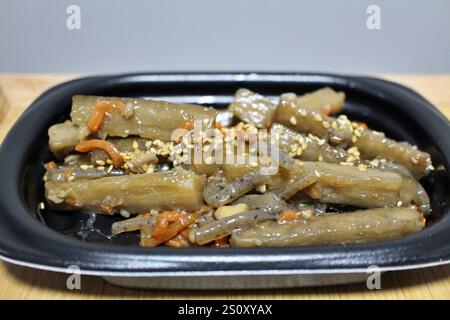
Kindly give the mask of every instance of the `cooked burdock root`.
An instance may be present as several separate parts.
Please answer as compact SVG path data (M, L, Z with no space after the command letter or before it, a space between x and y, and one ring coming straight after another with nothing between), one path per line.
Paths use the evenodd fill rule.
M420 207L423 212L428 213L430 210L429 199L420 184L412 179L401 176L397 173L368 168L359 168L355 166L348 166L318 162L303 162L301 174L313 171L318 181L303 189L310 197L325 203L332 203L352 205L360 207L368 208L392 206L407 206L411 204L415 204ZM295 178L295 171L293 175Z
M276 105L267 98L259 94L253 92L247 89L239 89L235 95L234 101L230 104L229 109L233 114L241 120L250 124L252 124L259 128L266 128L270 127L276 109Z
M78 126L69 121L66 121L63 123L56 124L50 127L48 131L49 139L49 148L51 152L58 156L67 154L71 152L74 148L80 141L84 140L89 133L86 126Z
M341 112L344 106L345 98L345 92L337 92L332 89L328 87L326 87L300 96L298 96L294 93L287 93L283 94L281 98L287 100L291 101L295 103L297 107L309 109L316 112L320 113L324 115L329 115L333 113Z
M121 169L103 170L99 170L93 167L88 167L83 169L79 167L65 166L61 166L59 165L54 168L48 169L44 177L44 181L60 182L67 181L71 181L83 179L97 179L112 176L122 176L126 174L126 171Z
M216 109L189 104L182 104L159 101L129 98L120 98L85 96L74 96L73 99L71 117L74 124L79 126L88 125L91 132L96 133L98 137L103 138L107 136L126 137L133 135L151 139L159 139L163 141L170 141L172 133L187 121L193 121L197 120L202 122L204 128L213 127L217 113ZM106 109L98 110L99 106L103 106L105 102L110 102L111 110ZM97 111L106 113L103 117L95 117ZM100 122L98 126L91 123L93 118Z
M81 209L86 212L92 212L110 214L116 213L123 208L133 214L147 212L150 208L156 210L172 210L176 209L195 210L199 209L202 204L201 192L204 179L192 172L184 171L172 171L164 173L155 173L108 177L91 180L77 180L70 182L46 182L45 185L47 202L53 207L66 210Z
M233 233L230 240L231 246L238 247L271 246L295 246L318 245L338 244L361 243L395 239L418 232L424 228L425 220L421 213L412 208L386 208L357 211L332 215L316 216L290 223L268 222L259 224L255 227Z
M282 97L279 102L274 120L300 133L311 134L332 144L344 147L349 147L354 146L358 148L362 159L367 159L371 160L377 158L387 159L405 167L411 172L416 179L420 178L432 169L431 158L429 154L419 150L414 146L406 142L399 142L386 138L383 133L360 127L357 123L349 121L347 117L343 115L336 118L322 115L317 112L304 108L300 108L293 102Z
M413 175L416 179L420 179L424 175L432 169L431 156L427 153L419 150L414 146L406 142L398 142L385 137L383 133L367 129L357 129L355 132L355 136L353 145L358 148L361 154L361 158L365 159L384 158L390 160L407 168Z
M348 146L351 143L353 130L352 124L346 116L342 115L337 118L333 118L312 110L305 108L299 108L292 100L287 100L282 96L278 105L274 119L274 121L282 124L301 133L308 134L310 133L315 136L336 145Z

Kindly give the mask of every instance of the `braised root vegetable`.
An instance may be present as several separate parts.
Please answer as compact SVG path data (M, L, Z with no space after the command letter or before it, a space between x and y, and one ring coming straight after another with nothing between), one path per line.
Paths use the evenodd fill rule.
M430 155L417 149L418 148L406 142L399 142L386 138L384 134L373 130L358 127L357 123L352 122L342 115L337 118L323 116L313 111L299 108L291 101L281 99L275 116L275 121L284 125L301 133L310 133L335 145L350 146L354 146L358 148L362 159L366 159L383 158L394 162L407 168L417 179L425 174L432 168Z
M272 134L276 134L279 138L279 147L285 152L298 159L308 161L316 161L320 160L331 163L335 163L344 162L348 159L349 155L345 150L333 147L329 144L324 139L320 139L314 136L299 133L275 122L271 129Z
M95 115L96 106L99 101L104 104L110 102L117 104L115 105L123 104L123 113L120 109L110 113L106 112L102 119L97 132L97 137L104 138L108 136L125 137L133 135L151 139L157 139L170 142L172 133L185 121L201 121L205 128L212 127L214 123L217 112L214 108L208 108L197 105L170 103L170 102L128 98L117 98L86 96L74 96L73 99L71 118L73 123L80 126L87 125Z
M428 172L429 172L432 167L431 158L429 154L419 150L414 146L406 142L398 142L385 137L383 133L367 129L358 130L355 135L356 136L354 144L359 150L363 159L384 158L392 161L407 168L412 173L416 179L420 178Z
M300 96L298 96L294 93L286 93L282 95L282 99L286 99L295 103L297 107L309 109L317 112L327 116L333 113L341 112L343 110L345 99L345 92L337 92L332 89L328 87L326 87Z
M116 213L122 208L134 214L145 212L151 209L160 210L172 210L177 209L194 210L199 209L202 203L201 193L203 178L191 172L183 171L171 171L164 173L154 173L109 177L92 180L77 180L70 182L45 182L46 199L54 207L66 209L81 209L88 212L102 212L108 214Z
M73 150L76 144L83 140L87 134L83 134L83 130L79 128L81 127L74 125L71 121L67 121L63 123L56 124L50 127L48 131L49 139L49 147L50 151L57 155L62 154L67 154Z
M230 241L232 246L237 247L270 246L297 246L360 243L394 239L421 231L425 224L425 220L419 212L412 208L387 208L356 211L332 215L315 216L292 223L269 222L260 224L255 227L233 233Z
M352 124L346 116L342 115L337 118L334 118L320 114L319 112L304 108L300 108L292 101L281 97L277 109L274 119L274 121L282 124L301 133L311 134L327 141L335 145L341 145L345 146L351 143L353 132Z
M418 196L420 190L417 183L412 184L410 179L403 177L396 173L367 168L362 169L355 166L339 165L320 162L304 162L304 168L313 171L317 177L317 181L303 190L312 198L327 203L345 204L368 208L391 206L405 206L413 203L423 207L430 206L425 203L417 203L421 201Z
M270 127L275 112L276 106L274 103L267 98L257 93L255 93L247 89L239 89L236 93L233 102L230 104L229 109L236 117L243 121L254 125L259 128L266 128Z
M62 166L58 165L58 166L54 168L48 169L44 177L45 182L46 181L60 182L67 181L85 179L97 179L110 176L121 176L126 174L125 170L120 169L104 170L100 170L92 166L84 165L80 165L83 167Z

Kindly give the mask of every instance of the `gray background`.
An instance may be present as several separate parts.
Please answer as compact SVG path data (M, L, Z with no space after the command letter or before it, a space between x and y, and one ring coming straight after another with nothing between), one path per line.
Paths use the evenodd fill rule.
M42 0L37 1L13 0L0 0L0 72L52 72L107 73L131 71L227 71L321 71L355 73L450 73L450 0L371 0L259 1L253 0L229 1L195 0L191 1L171 0L144 1ZM371 31L366 28L366 9L371 3L381 6L382 30ZM66 7L75 3L81 7L81 30L67 30L66 25Z

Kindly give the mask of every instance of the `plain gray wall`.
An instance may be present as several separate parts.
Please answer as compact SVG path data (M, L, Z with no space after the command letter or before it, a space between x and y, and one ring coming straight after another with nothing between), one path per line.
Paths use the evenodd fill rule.
M239 1L185 0L130 1L84 0L0 0L0 72L52 72L107 73L131 71L258 71L320 71L356 73L450 73L450 0L369 0L269 1L243 0ZM381 30L371 31L366 27L366 9L371 3L381 7ZM71 3L81 7L81 30L69 30L66 26L66 9Z

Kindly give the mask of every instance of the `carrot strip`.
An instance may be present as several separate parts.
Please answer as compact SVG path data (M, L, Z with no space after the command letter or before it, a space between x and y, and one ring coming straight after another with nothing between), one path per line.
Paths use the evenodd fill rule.
M322 109L321 113L326 116L330 116L332 112L332 109L330 105L325 105Z
M174 211L165 211L158 216L156 224L156 227L152 235L153 238L157 240L161 240L162 239L166 236L168 228L169 223L177 223L181 226L185 220L189 218L189 214L185 213L186 212Z
M165 242L177 236L178 233L185 229L190 225L195 222L198 217L208 211L210 208L205 206L198 210L192 213L188 213L179 211L166 211L160 214L157 219L155 228L153 232L151 237L141 238L140 246L149 247L153 247Z
M282 212L281 212L278 220L279 222L283 222L290 221L298 219L299 213L298 215L298 211L294 210L286 210Z
M57 166L55 162L53 161L51 161L47 163L46 168L48 170L55 169Z
M278 221L283 223L286 222L301 219L307 219L312 216L312 212L309 208L304 210L286 210L281 212L279 216Z
M354 122L357 126L358 128L363 129L368 129L368 127L366 123L365 122L355 121Z
M98 100L95 105L91 116L88 122L88 127L92 133L97 133L100 127L104 120L106 113L111 113L116 112L123 113L124 107L124 102L117 100L108 101L104 100Z
M75 150L79 152L85 153L94 150L102 150L108 153L113 163L114 167L120 167L124 164L124 160L117 148L110 142L104 140L96 139L92 139L81 142L75 146Z

